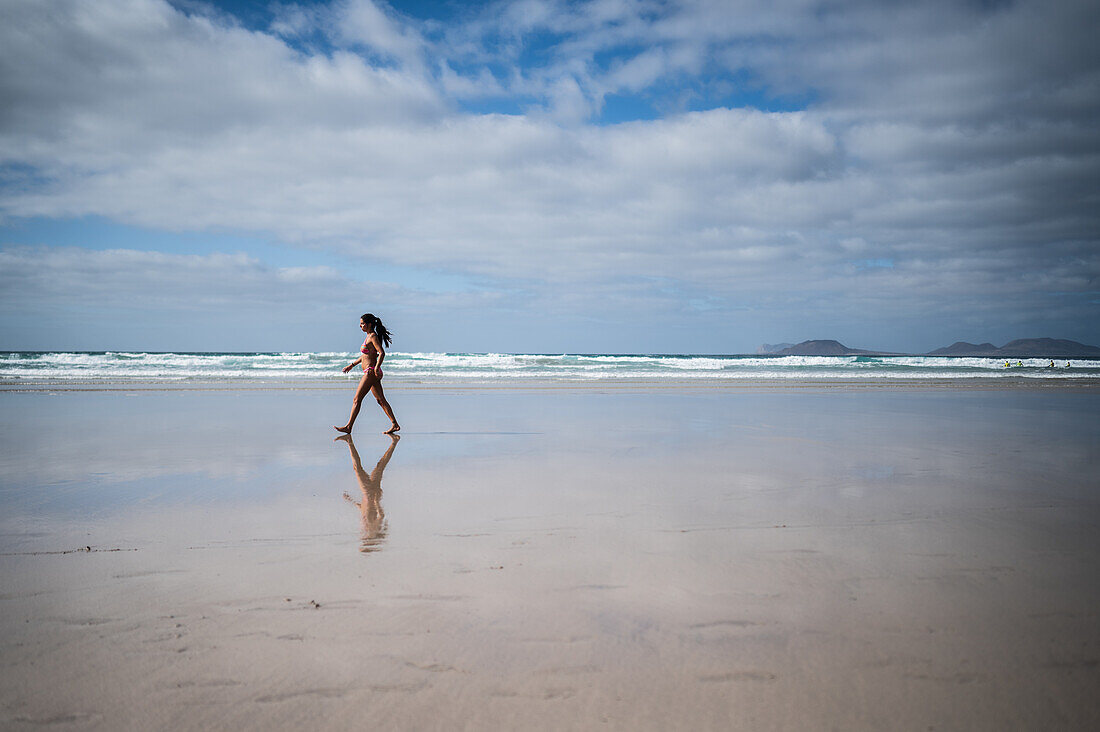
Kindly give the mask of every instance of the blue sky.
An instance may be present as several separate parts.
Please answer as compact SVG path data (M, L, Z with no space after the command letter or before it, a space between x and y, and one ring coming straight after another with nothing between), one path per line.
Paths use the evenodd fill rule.
M1046 335L1100 344L1100 56L1094 48L1100 9L1092 2L904 2L553 0L268 3L141 0L0 0L0 349L221 350L348 350L357 344L359 314L381 314L404 351L647 352L751 353L759 344L833 337L855 347L921 352L959 340L999 342Z

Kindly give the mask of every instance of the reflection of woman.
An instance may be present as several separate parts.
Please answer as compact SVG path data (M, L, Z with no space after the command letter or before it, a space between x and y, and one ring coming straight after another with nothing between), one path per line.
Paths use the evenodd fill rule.
M392 336L377 316L368 313L361 317L360 328L368 334L360 349L361 356L344 368L342 372L347 373L357 364L361 364L364 373L360 380L353 398L353 407L348 421L344 427L333 427L339 432L350 434L363 400L368 392L372 393L392 424L391 428L384 433L391 434L401 429L394 416L393 411L385 397L381 383L383 375L381 365L385 357L384 346L390 346Z
M359 454L350 435L343 435L335 439L347 442L350 450L363 498L357 503L346 491L343 497L358 507L361 513L361 552L375 552L384 541L388 529L381 503L382 490L381 483L383 473L401 436L391 433L391 444L370 474L364 470Z

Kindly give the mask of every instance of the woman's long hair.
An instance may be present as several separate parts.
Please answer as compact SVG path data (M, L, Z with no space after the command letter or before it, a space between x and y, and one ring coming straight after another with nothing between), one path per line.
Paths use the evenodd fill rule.
M361 320L366 323L369 330L377 335L382 341L387 348L391 342L391 334L388 330L382 323L380 319L372 314L368 313L361 316Z

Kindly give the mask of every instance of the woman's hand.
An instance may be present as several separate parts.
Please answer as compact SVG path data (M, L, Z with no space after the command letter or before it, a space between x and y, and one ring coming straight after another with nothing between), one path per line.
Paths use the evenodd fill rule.
M355 365L355 363L352 363L342 369L343 373L348 373Z

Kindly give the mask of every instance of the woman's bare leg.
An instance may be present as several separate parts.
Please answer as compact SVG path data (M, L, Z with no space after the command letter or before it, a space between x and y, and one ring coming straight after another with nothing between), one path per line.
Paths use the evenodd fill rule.
M384 434L393 434L401 429L395 417L392 408L386 399L380 380L371 386L371 391L380 406L391 421L392 425L390 429L385 431Z
M364 398L376 381L373 375L364 373L357 387L353 400L353 406L347 424L342 427L333 426L338 431L346 434L350 434L354 423L361 408L362 402Z

